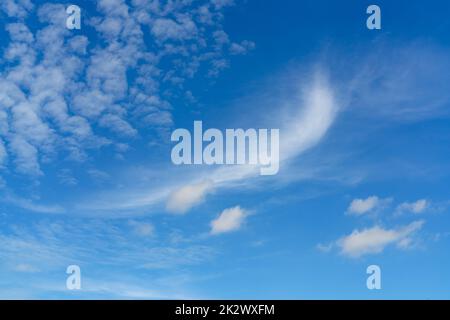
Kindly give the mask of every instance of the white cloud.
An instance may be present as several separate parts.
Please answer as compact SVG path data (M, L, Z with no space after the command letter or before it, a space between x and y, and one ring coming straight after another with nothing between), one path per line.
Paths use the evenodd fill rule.
M289 103L291 114L289 118L283 119L284 127L279 129L283 134L283 138L280 142L280 160L286 162L296 157L305 151L314 146L323 138L334 121L338 108L334 95L325 77L320 74L316 74L313 83L302 91L303 95L296 92L296 94ZM242 184L246 181L259 175L259 170L257 166L243 165L242 166L222 167L212 171L208 170L203 174L208 177L209 182L208 189L214 189L232 187L238 184ZM188 210L201 201L194 201L184 208L183 212ZM206 193L204 190L199 197L202 201ZM173 197L172 195L167 203L172 202ZM184 191L182 199L187 198ZM189 185L186 191L190 191ZM193 192L195 196L199 192Z
M223 46L229 43L229 36L222 30L220 30L213 33L213 35L214 39L218 46L222 47Z
M117 219L79 219L75 216L68 224L64 218L58 219L39 216L28 224L4 221L4 227L0 231L0 268L2 272L8 270L11 277L15 277L11 289L2 277L2 289L0 295L17 298L34 298L44 294L67 293L64 283L53 277L70 264L87 265L94 263L101 268L115 269L114 275L109 274L97 275L91 279L86 273L83 277L83 295L92 298L192 298L185 287L188 282L196 281L187 270L189 266L200 265L208 262L216 255L216 251L211 247L197 243L182 243L170 244L170 239L163 236L156 238L147 236L137 237L130 237L130 229L129 220ZM41 272L44 277L25 277L17 272L27 273ZM21 295L14 290L22 287L25 291ZM132 284L140 285L145 284L140 290ZM6 219L13 218L12 214L6 215ZM24 293L33 295L29 297L24 295ZM160 290L161 296L155 292ZM136 271L130 273L130 268ZM161 277L155 275L162 273ZM7 296L6 291L11 292Z
M12 138L10 142L10 148L11 152L15 155L15 162L17 170L22 173L32 175L42 175L38 159L38 152L36 148L29 143L24 139L17 136Z
M50 205L37 203L31 200L32 199L27 199L8 194L3 196L2 201L12 204L16 206L33 212L44 213L52 213L50 214L64 213L65 209L59 205L51 204Z
M126 210L126 215L130 215L132 210L138 210L143 207L157 206L161 201L165 202L167 211L175 213L184 213L202 202L209 193L223 189L253 186L257 179L263 181L260 176L259 166L248 165L212 167L204 166L201 171L197 168L187 166L178 168L178 172L170 169L162 168L158 170L158 179L165 182L156 186L132 188L125 192L123 188L119 191L103 192L103 199L88 199L79 205L80 208L98 211L113 210L120 215ZM284 111L279 111L270 119L281 124L280 131L283 137L280 142L280 159L286 167L289 167L290 161L316 145L324 138L334 121L338 110L338 105L332 89L325 76L317 72L307 87L296 86L289 97L276 100L276 104L283 107ZM180 181L180 176L186 177Z
M177 22L173 20L169 19L156 19L153 25L151 30L154 36L161 41L165 41L170 39L177 40L184 40L193 38L197 33L197 28L194 22L187 16L182 16Z
M335 243L330 243L326 244L320 243L316 245L316 248L320 251L326 253L330 252L333 249L335 245Z
M25 117L21 117L24 108L16 110L17 115L15 125L21 140L14 144L9 132L5 133L5 144L13 162L21 173L41 175L40 163L48 154L55 155L59 148L69 152L68 158L80 161L88 159L87 148L98 148L117 145L117 139L138 134L135 128L141 128L143 123L132 122L140 119L157 130L165 130L173 125L170 103L161 98L159 83L172 79L192 77L203 63L209 64L212 75L230 64L224 53L229 52L233 42L223 30L221 8L231 5L233 1L223 0L202 5L201 14L187 14L187 3L152 5L145 1L135 1L131 7L122 1L99 1L97 8L98 14L88 22L97 29L102 40L96 44L90 43L89 39L71 35L65 28L60 28L58 22L65 14L61 6L47 5L39 8L39 17L43 26L41 30L28 29L26 24L9 28L14 40L7 49L11 52L9 63L18 60L0 80L7 93L0 93L0 100L9 106L25 103L31 106ZM292 159L315 145L323 138L333 122L338 109L332 88L323 76L318 75L307 87L300 88L287 100L279 101L280 106L287 106L286 114L291 114L285 119L279 119L286 139L282 141L281 161ZM185 212L202 201L211 190L247 183L250 178L256 178L259 171L249 167L206 169L194 180L176 181L169 175L168 183L157 190L153 188L127 195L126 201L115 199L94 206L111 208L115 206L128 209L151 205L167 199L167 211ZM159 49L154 53L147 47L143 38L142 28L153 28L158 19L173 20L180 34L172 34L173 29L156 24L160 42L155 44ZM161 69L159 64L162 59L169 64L172 57L178 66L169 71ZM103 125L119 136L104 137L106 130L97 131ZM253 42L244 40L238 44L246 50L254 47ZM136 75L135 81L127 79L127 75L132 69ZM10 127L2 123L3 118L0 113L0 130ZM173 42L173 36L182 37L183 41ZM195 181L211 180L206 186ZM41 55L42 49L43 60L39 61L35 58ZM57 78L57 81L48 82L47 78ZM135 61L140 61L139 68Z
M372 210L376 207L380 199L376 196L371 196L366 199L354 199L351 203L347 211L352 214L360 215Z
M240 228L248 214L245 210L242 209L238 206L234 207L223 210L221 214L216 219L211 222L211 234L218 234L230 232L238 230Z
M207 193L211 192L213 187L211 181L206 180L200 182L184 186L176 190L169 195L167 202L166 207L169 212L178 213L184 213L190 209L194 206L197 205L203 201Z
M379 226L375 226L369 229L355 230L349 235L342 238L336 242L337 246L341 248L341 253L347 256L355 258L363 255L381 253L385 247L391 244L397 244L398 247L404 247L409 245L410 241L410 236L415 232L421 229L421 228L425 221L415 221L408 225L397 229L385 229Z
M221 8L227 6L233 5L234 4L234 0L212 0L210 1L214 4L215 8Z
M2 140L0 138L0 167L5 163L7 156L7 154L6 149Z
M362 59L351 59L351 65L345 65L345 72L353 78L347 87L352 91L352 101L351 106L355 112L365 112L372 120L381 117L383 121L407 122L439 117L450 114L447 105L450 98L450 93L445 85L450 79L450 74L444 71L450 68L449 54L446 47L433 45L419 40L405 46L400 47L382 41L375 51L370 54L356 54L355 57L359 55ZM408 77L409 70L415 70L415 77Z
M97 183L102 183L107 181L111 178L109 174L101 170L95 169L90 169L86 171L92 180Z
M414 202L406 202L402 203L397 207L396 212L399 213L410 212L416 214L418 214L424 212L429 206L429 202L425 199L421 199Z
M387 205L391 202L391 198L381 199L376 196L369 196L368 198L364 199L354 199L350 204L347 210L348 214L355 215L359 216L369 212L373 212L373 211L381 209Z
M158 286L158 281L163 281L160 279L149 285L147 280L144 284L143 282L134 280L138 284L129 284L129 282L115 282L108 279L101 281L83 277L83 282L85 286L82 291L86 294L91 294L98 299L106 295L112 297L122 299L194 299L190 294L183 294L179 292L167 292L167 290L160 289L155 291L154 287ZM147 288L152 286L152 289Z
M218 47L214 40L214 34L229 39L223 28L223 16L222 7L232 3L226 2L209 3L171 2L158 4L135 0L131 6L124 0L98 0L95 8L91 8L85 23L98 31L95 42L88 36L79 36L65 28L66 8L61 4L36 4L36 11L30 0L3 0L0 5L0 11L5 12L5 28L9 35L4 52L4 66L0 78L0 120L0 162L8 156L11 160L6 165L25 175L42 176L41 163L69 153L67 159L82 161L89 159L89 149L105 148L116 145L126 138L138 136L142 133L154 139L163 136L173 124L170 98L176 90L187 91L187 87L180 88L179 84L195 76L202 64L210 66L201 73L206 76L211 68L215 72L220 69L213 65L217 60L228 64L226 45ZM157 39L150 43L144 39L144 29L152 31ZM31 25L25 18L30 14L41 23ZM173 88L166 84L161 88L162 82L177 83ZM203 19L198 14L201 10Z
M230 47L230 53L233 55L244 55L255 48L255 43L251 41L243 40L240 44L236 43L232 43Z
M33 3L29 0L2 0L2 2L0 6L6 13L9 17L25 18L28 14L33 8Z
M78 180L72 176L74 175L70 169L63 169L59 171L57 175L58 178L60 183L67 186L75 186L78 184Z
M18 272L29 273L34 273L39 271L40 270L36 268L31 265L23 263L20 263L14 267L14 270Z
M320 72L316 72L311 83L307 87L299 88L292 100L284 103L289 104L290 109L289 115L283 119L284 126L280 128L280 132L284 132L280 148L280 157L283 161L295 157L319 143L329 130L335 119L337 113L339 109L338 102L332 87L328 81L326 75Z
M128 222L130 223L129 224L133 229L134 233L140 236L145 237L151 236L154 235L155 230L154 226L150 223L143 222L132 220Z
M111 129L113 131L126 137L133 137L137 135L137 130L132 127L129 123L118 116L116 115L109 114L102 116L99 121L100 126Z

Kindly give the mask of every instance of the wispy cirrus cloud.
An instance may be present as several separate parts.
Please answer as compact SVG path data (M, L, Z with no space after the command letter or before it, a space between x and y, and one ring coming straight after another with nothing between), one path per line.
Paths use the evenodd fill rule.
M198 243L173 243L169 237L156 237L155 228L149 221L121 219L114 221L107 221L99 219L75 219L68 223L63 219L53 219L43 218L27 225L3 222L0 234L1 259L0 268L16 270L18 265L27 266L18 271L34 270L36 272L53 272L58 269L63 272L68 265L75 264L86 267L94 263L98 266L111 267L124 270L132 268L137 272L144 270L176 270L185 266L196 265L207 261L216 255L216 250L206 244ZM96 258L102 257L101 262Z
M65 213L66 209L63 206L55 204L45 204L37 202L31 199L24 198L11 194L5 193L1 199L2 202L24 209L28 211L40 213L59 214Z
M309 83L292 90L288 99L271 100L272 104L280 105L280 113L272 118L272 123L283 123L280 127L281 137L280 160L284 167L299 160L298 156L321 142L336 120L338 115L343 118L352 111L352 121L361 121L361 117L382 117L392 121L410 121L442 115L446 102L450 100L440 85L425 90L423 83L435 77L443 80L438 83L445 83L446 74L441 72L438 65L446 65L448 61L443 48L424 46L415 50L413 55L406 59L402 58L408 49L400 46L393 46L392 51L380 45L381 55L392 56L396 63L397 73L386 72L390 59L379 61L372 55L361 55L351 66L347 65L345 73L337 67L328 72L319 72L316 76L306 77ZM199 190L205 192L198 198L205 199L210 191L242 186L258 178L256 169L250 166L235 168L202 169L193 177L184 182L179 181L167 186L167 193L158 199L168 203L172 202L173 191L198 183L206 179L210 181L209 188ZM365 177L364 168L352 169L341 168L344 164L328 162L325 169L316 166L325 160L321 158L313 162L317 165L306 169L314 173L305 172L300 168L291 167L299 179L310 179L321 174L325 175L322 179L327 179L327 175L333 174L333 165L346 172L345 177L357 175L357 183ZM355 200L354 207L349 207L348 213L358 215L380 210L389 204L390 199L376 198ZM418 60L422 77L403 80L395 78L412 73ZM374 101L380 101L373 94L383 92L384 105L389 106L395 104L396 108L380 107L375 110ZM423 109L414 102L425 97L431 98L423 105L434 105ZM343 150L347 163L355 150ZM148 194L149 204L155 205L154 197ZM400 95L396 95L396 86L401 84ZM335 81L337 71L341 77L339 82ZM339 133L335 131L334 140L339 139ZM324 156L338 158L335 153ZM426 67L428 62L434 65L430 68ZM398 117L400 110L405 117ZM323 69L327 69L327 63L323 63ZM291 175L287 180L296 179ZM141 205L147 201L137 201ZM356 174L351 170L360 170ZM424 57L434 57L431 60ZM364 64L363 68L356 67ZM299 79L293 78L291 82ZM412 45L415 49L417 44Z
M247 185L260 179L259 174L259 167L255 165L240 165L238 166L214 167L207 166L199 170L194 174L187 169L185 174L188 178L182 181L173 177L179 175L180 170L169 170L162 174L167 176L168 184L164 184L155 189L151 185L149 190L131 191L130 197L123 199L123 195L119 195L120 200L115 207L114 201L105 201L104 205L98 202L86 206L96 210L133 209L148 206L154 206L162 202L166 202L166 209L170 212L184 213L204 201L208 194L219 192L224 189ZM287 100L281 100L277 102L286 108L284 113L279 112L277 122L284 124L280 129L281 134L280 149L280 162L288 167L289 162L307 150L318 144L325 135L333 123L338 111L338 103L335 99L333 91L325 75L320 72L311 77L312 81L303 87L299 84L297 88ZM286 113L292 114L289 118L284 118Z
M283 121L283 127L279 129L281 133L280 162L287 166L287 161L293 159L305 151L317 144L325 135L332 124L338 110L337 100L335 101L332 90L327 81L322 74L317 74L310 85L300 89L292 96L290 101L278 102L281 104L287 104L291 117ZM218 168L207 174L209 183L209 188L204 189L202 195L216 188L226 188L233 185L243 183L249 179L255 179L259 172L258 166L244 165L243 166L233 167ZM170 197L168 201L173 201Z

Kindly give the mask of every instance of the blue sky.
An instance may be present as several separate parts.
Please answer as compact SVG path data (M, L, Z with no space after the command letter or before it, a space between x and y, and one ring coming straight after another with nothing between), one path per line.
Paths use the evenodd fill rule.
M166 1L114 0L74 1L3 0L0 6L0 298L77 299L251 298L282 299L386 299L450 298L450 247L450 166L447 159L450 152L450 40L449 3L445 1L258 1L254 0ZM280 171L274 176L261 176L245 166L175 166L171 161L171 132L177 128L191 129L196 119L209 128L280 128ZM67 30L65 8L74 3L82 9L82 30ZM66 267L74 264L81 267L82 290L66 290ZM381 7L382 30L366 29L366 8L373 3ZM382 269L382 290L368 290L366 268L374 263Z

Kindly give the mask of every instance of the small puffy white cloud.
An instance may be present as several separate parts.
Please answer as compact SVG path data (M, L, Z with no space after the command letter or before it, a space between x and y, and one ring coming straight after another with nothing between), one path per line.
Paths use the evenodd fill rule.
M363 214L374 209L379 201L379 198L376 196L371 196L366 199L354 199L351 203L347 211L352 214L354 214L358 215Z
M240 44L236 43L232 43L230 47L230 53L233 55L244 55L255 48L255 43L251 41L243 40Z
M424 223L424 221L415 221L408 225L397 229L385 229L379 226L375 226L369 229L355 230L349 235L342 238L336 242L337 246L341 248L341 253L347 256L355 258L368 254L374 254L382 252L386 246L393 244L397 244L397 247L402 248L408 247L411 242L411 235L420 229Z
M217 45L222 46L229 43L229 36L223 30L219 30L215 32L214 31L213 36L215 41Z
M387 205L391 200L392 199L380 199L379 197L375 196L369 196L368 198L364 199L354 199L350 204L347 210L348 214L355 215L359 216L369 212L374 211L383 207Z
M10 148L12 152L15 156L15 160L16 166L18 172L24 173L32 175L41 175L42 173L39 166L38 157L38 153L37 149L22 138L16 136L11 140L10 144Z
M234 0L211 0L211 3L216 7L214 8L219 9L223 7L230 6L234 4Z
M424 212L429 206L429 202L425 199L421 199L414 202L405 202L399 205L396 210L398 214L399 213L410 212L416 214L418 214Z
M176 213L184 213L191 209L194 206L202 202L205 198L206 194L212 191L213 185L211 181L208 180L189 185L184 186L178 189L171 193L166 204L166 208L169 212Z
M12 40L23 42L30 43L34 40L34 36L33 35L30 31L27 26L22 23L12 23L6 26Z
M82 55L86 54L87 47L89 43L89 41L87 37L83 36L76 36L68 40L68 44L71 50L79 54L83 54Z
M229 63L228 60L224 59L216 59L211 61L211 68L208 73L208 74L210 77L214 77L218 75L221 71L229 67Z
M170 39L177 40L181 40L190 39L194 37L197 33L197 28L194 22L187 16L181 16L177 22L171 19L162 18L156 19L151 29L152 33L158 40L163 41Z
M0 5L0 9L4 10L6 14L10 17L25 18L28 14L33 8L33 3L29 0L2 0L1 4Z
M219 217L211 222L211 234L218 234L235 231L239 229L248 215L246 211L242 209L238 206L226 209L219 215Z
M124 120L120 117L116 115L110 114L109 114L102 116L102 117L99 122L100 126L107 128L121 135L128 137L133 137L137 135L137 130L132 127L128 122Z

